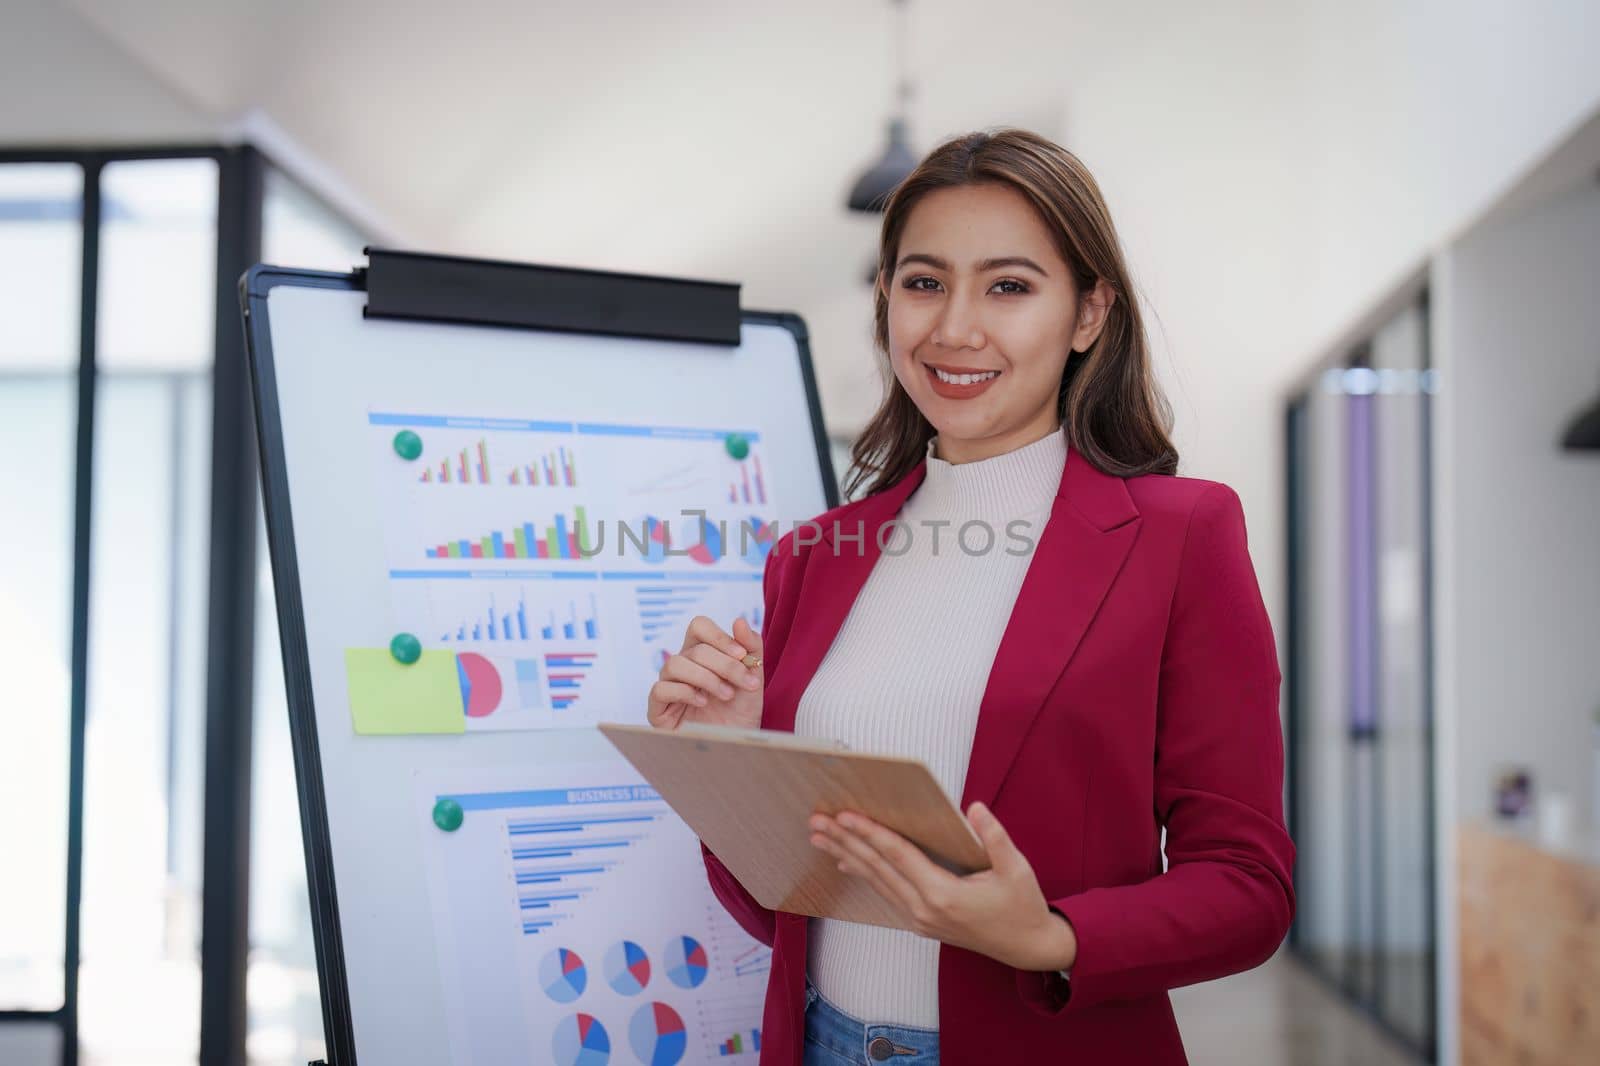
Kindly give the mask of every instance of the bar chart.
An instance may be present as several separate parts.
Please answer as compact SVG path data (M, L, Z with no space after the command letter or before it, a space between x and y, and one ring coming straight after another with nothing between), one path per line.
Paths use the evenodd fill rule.
M552 708L556 711L566 710L579 701L586 680L593 669L598 652L547 652L544 658Z
M567 446L560 446L531 461L512 468L507 476L507 484L524 487L574 487L578 486L575 458Z
M715 1062L748 1055L753 1062L761 1049L761 1029L758 1023L761 1018L765 980L748 983L742 988L736 985L731 995L725 990L722 996L706 996L696 1001L694 1014L697 1028L703 1036L704 1048L700 1061Z
M596 790L538 789L436 796L459 804L467 821L488 814L503 828L502 846L509 857L520 935L547 937L580 912L585 903L671 813L652 788L640 785ZM585 791L595 799L585 803Z
M757 504L765 505L767 501L766 489L759 456L751 455L747 460L737 461L737 478L728 485L727 503Z
M528 620L526 589L519 587L516 591L517 597L514 606L502 607L494 590L486 592L487 605L475 616L452 625L438 636L442 643L490 641L505 642L529 640L531 635Z
M637 585L634 591L642 638L649 643L664 638L681 637L683 628L694 614L698 613L710 594L718 590L719 586L703 583L681 582L650 582Z
M576 599L566 598L560 606L550 605L544 608L544 619L530 626L526 586L519 585L510 593L490 590L481 594L487 603L471 617L450 624L438 636L440 643L485 642L523 642L531 640L594 640L600 637L599 611L596 597L592 592L582 604ZM502 605L513 594L517 597L513 602Z
M546 640L564 639L568 640L583 639L592 640L600 637L596 596L591 592L586 606L581 613L577 601L568 601L567 610L559 622L554 608L550 609L547 623L540 628L540 636Z
M758 1027L740 1032L736 1032L719 1043L718 1052L720 1056L733 1056L749 1053L759 1053L761 1046L761 1031Z
M431 465L424 469L418 480L425 484L486 485L490 483L490 471L487 444L486 440L480 439L476 444L462 449L457 453L439 460L436 465Z
M585 506L575 506L571 516L559 513L548 524L525 521L510 528L447 541L424 548L424 557L432 559L583 559L597 553L590 538Z

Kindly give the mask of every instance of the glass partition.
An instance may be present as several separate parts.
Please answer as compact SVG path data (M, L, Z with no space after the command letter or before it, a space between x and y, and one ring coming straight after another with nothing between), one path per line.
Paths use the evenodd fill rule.
M1301 957L1412 1047L1431 1058L1435 1042L1434 852L1431 657L1429 416L1434 380L1428 361L1425 299L1419 297L1292 402L1288 416L1290 607L1288 730L1291 759L1291 827L1298 850L1296 880L1299 904L1292 944Z
M0 828L0 850L8 873L0 879L0 1010L57 1011L64 1002L71 684L75 469L81 305L83 169L75 163L0 165L0 451L8 474L3 512L7 550L0 552L0 654L7 666L0 676L0 808L12 813Z

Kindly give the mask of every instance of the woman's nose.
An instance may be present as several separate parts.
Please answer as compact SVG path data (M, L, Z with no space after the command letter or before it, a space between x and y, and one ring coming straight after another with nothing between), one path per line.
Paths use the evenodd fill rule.
M937 346L952 348L980 348L983 344L983 333L978 323L976 313L963 297L953 296L945 305L936 324L933 340Z

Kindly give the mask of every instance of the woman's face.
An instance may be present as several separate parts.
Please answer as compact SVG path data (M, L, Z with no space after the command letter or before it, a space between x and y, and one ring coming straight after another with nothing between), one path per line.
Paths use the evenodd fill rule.
M966 462L998 455L1038 439L1059 426L1056 397L1069 353L1088 348L1103 327L1112 293L1102 280L1080 309L1077 291L1044 223L1027 200L1011 187L993 183L940 189L925 195L912 209L901 238L898 259L887 282L889 354L896 377L939 435L937 455L950 462Z

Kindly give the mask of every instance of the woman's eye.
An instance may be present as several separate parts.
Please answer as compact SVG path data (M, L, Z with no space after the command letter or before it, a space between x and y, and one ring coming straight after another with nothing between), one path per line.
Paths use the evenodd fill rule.
M916 284L923 281L937 282L929 276L915 276L906 280L904 288L920 291L933 291Z
M1029 291L1026 285L1014 279L1002 279L994 283L998 286L1014 286L1014 288L1008 290L1004 290L1004 294L1021 294Z

